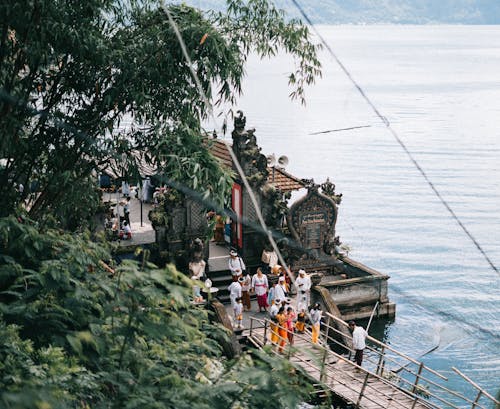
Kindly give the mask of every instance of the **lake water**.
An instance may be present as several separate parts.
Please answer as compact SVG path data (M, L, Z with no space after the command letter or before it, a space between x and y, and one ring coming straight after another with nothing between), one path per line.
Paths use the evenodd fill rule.
M320 184L329 176L343 197L336 229L342 241L351 247L351 257L390 276L389 296L397 305L397 318L383 328L385 342L415 358L439 343L439 348L422 359L427 365L450 377L450 387L462 390L474 400L476 393L450 369L453 365L494 395L500 387L500 276L488 264L433 192L399 145L329 55L322 51L323 78L307 91L307 107L287 100L289 90L285 75L293 66L285 56L268 61L250 59L239 107L247 116L247 127L255 127L258 141L266 154L287 155L290 160L287 170L298 177L312 178ZM500 264L500 78L500 26L323 26L318 29L382 114L386 117L442 195L498 268ZM311 133L334 129L365 125L369 128L315 135Z

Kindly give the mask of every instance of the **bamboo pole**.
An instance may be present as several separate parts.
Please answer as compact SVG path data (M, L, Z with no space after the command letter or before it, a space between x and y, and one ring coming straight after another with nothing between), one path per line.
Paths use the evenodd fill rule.
M452 370L454 370L454 371L468 382L477 389L481 391L487 397L493 401L496 405L500 405L500 401L499 401L487 392L468 377L464 374L460 372L457 368L453 367L452 366Z

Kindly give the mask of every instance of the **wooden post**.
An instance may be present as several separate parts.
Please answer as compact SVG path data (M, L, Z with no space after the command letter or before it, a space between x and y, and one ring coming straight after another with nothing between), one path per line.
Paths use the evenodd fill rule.
M249 334L251 338L253 334L253 319L251 316L250 321L250 325Z
M364 392L368 382L369 377L369 373L367 371L366 376L362 387L356 404L356 408L359 408L359 405L363 396Z
M385 350L385 346L382 346L382 348L380 352L380 355L379 360L377 365L376 374L382 376L383 365L384 359Z
M420 376L424 366L425 365L421 362L419 366L419 368L416 377L415 382L412 389L412 393L416 393L417 389L417 386L420 379Z
M325 342L325 348L328 344L328 336L330 325L330 320L331 320L330 316L327 316L327 321L326 323L324 336Z
M480 398L482 394L482 390L479 390L478 394L475 400L472 405L471 409L477 408L476 407L478 404Z
M321 369L320 376L320 381L324 383L327 381L325 379L326 375L326 369L325 371L326 364L326 360L328 352L327 348L325 347L323 356Z

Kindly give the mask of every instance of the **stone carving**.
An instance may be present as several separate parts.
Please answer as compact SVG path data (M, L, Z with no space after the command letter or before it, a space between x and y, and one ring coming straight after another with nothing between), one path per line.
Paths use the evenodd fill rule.
M237 115L234 119L234 127L235 131L243 131L245 128L246 122L246 118L241 110L239 110L237 111Z
M335 194L335 184L331 182L329 178L326 179L326 180L321 186L322 193L331 198L338 206L341 202L342 194Z
M337 215L337 208L335 203L330 197L323 194L318 191L318 185L311 183L306 196L295 203L290 210L288 216L288 226L294 238L302 247L302 254L300 257L300 263L304 263L307 259L320 259L324 257L334 255L334 248L335 226Z
M245 130L246 119L242 111L237 111L238 116L234 119L234 129L232 133L233 143L233 150L240 163L249 183L253 187L258 188L262 186L266 183L268 174L267 167L267 160L264 155L260 153L261 149L258 146L254 128Z

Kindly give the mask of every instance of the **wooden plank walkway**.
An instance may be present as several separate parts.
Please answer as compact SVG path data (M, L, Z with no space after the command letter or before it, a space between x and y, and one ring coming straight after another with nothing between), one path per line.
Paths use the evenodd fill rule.
M311 334L307 331L303 334L295 333L293 347L287 346L282 355L285 359L289 359L293 364L303 369L309 376L341 398L361 409L419 409L438 408L418 396L411 393L397 385L351 362L344 357L334 352L322 342L316 345L311 343ZM248 338L256 347L261 348L265 345L270 345L270 330L265 321L259 320L261 327L252 327L257 324L256 320L249 330L245 331ZM272 352L278 354L277 348L273 347Z

